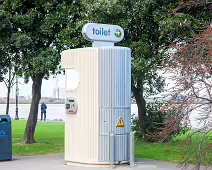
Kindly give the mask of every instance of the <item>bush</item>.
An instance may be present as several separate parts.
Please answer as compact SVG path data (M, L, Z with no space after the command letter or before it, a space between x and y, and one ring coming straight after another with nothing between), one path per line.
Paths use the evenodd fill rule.
M189 129L182 124L182 119L180 115L179 111L173 110L165 111L160 108L164 108L164 104L156 103L152 104L148 104L147 107L147 112L146 127L147 128L143 129L140 128L138 118L133 118L132 123L133 124L132 129L135 133L136 140L137 139L142 139L146 141L155 142L164 142L171 141L173 137L185 132Z

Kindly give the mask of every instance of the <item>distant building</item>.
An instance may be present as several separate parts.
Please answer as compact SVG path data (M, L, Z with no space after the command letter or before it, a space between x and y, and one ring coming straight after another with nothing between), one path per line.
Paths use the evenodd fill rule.
M18 100L26 100L28 99L24 96L18 96Z
M0 100L2 101L6 101L7 99L7 97L1 97Z
M53 96L51 97L56 98L64 99L65 97L65 88L54 88L53 91Z
M146 103L163 103L167 101L167 99L163 97L148 97L146 98L145 99Z

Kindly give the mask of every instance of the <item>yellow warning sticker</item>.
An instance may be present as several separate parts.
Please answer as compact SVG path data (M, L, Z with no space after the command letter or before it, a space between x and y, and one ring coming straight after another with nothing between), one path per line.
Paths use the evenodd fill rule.
M123 119L120 117L119 121L117 123L117 127L124 127L125 125Z

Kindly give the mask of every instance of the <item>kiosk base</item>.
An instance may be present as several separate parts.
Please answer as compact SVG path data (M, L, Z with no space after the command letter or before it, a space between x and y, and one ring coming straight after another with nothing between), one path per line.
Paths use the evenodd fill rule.
M81 162L76 162L66 161L66 165L69 166L74 166L89 167L109 167L111 166L109 162L96 162L90 163L92 162L87 163ZM129 165L130 162L128 161L123 161L121 162L115 162L114 166L121 165Z

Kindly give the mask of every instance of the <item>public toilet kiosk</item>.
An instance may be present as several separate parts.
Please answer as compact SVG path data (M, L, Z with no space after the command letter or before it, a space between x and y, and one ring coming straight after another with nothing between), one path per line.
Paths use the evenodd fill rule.
M102 165L122 163L130 162L132 166L134 163L134 137L132 132L131 134L131 50L126 47L122 47L114 46L114 43L121 41L124 37L124 30L119 26L113 25L89 23L84 26L82 30L82 33L85 39L92 42L92 47L66 50L61 53L61 63L62 67L65 71L65 77L66 99L65 106L66 110L65 131L65 160L67 164L74 163L81 164Z

